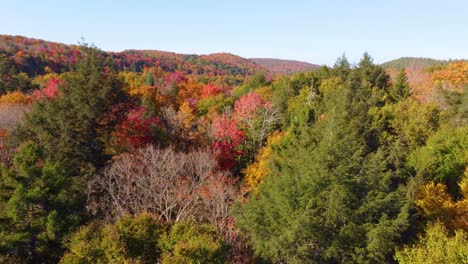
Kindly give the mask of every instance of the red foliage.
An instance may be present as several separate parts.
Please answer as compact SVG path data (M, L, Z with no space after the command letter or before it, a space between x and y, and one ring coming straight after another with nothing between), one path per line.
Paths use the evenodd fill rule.
M61 80L54 78L50 78L45 88L35 91L32 95L35 100L48 99L53 99L58 97L59 95L58 85L61 83Z
M157 117L144 119L144 114L146 113L146 109L143 107L139 107L129 111L125 120L119 125L114 133L114 137L117 144L121 148L127 148L131 149L141 147L154 142L155 139L152 133L152 128L157 127L162 127L161 122Z
M270 103L264 100L259 96L256 94L252 92L249 93L245 95L244 95L238 100L235 103L234 112L235 110L236 115L242 118L249 118L253 117L253 116L257 110L264 107L269 107Z
M165 84L169 84L176 83L177 84L188 80L187 79L180 71L175 71L167 76L165 82L167 83Z
M211 83L208 84L203 87L203 88L201 97L204 98L213 97L222 93L222 89L219 87Z
M225 115L221 115L223 116L213 119L213 129L214 127L213 135L215 139L212 145L219 166L221 170L228 170L233 169L236 165L236 159L244 153L237 148L244 143L246 137L244 132L238 129L236 119Z

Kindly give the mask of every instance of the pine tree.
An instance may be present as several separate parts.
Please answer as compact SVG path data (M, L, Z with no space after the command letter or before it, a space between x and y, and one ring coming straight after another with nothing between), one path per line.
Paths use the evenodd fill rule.
M76 177L68 177L64 168L57 163L53 162L49 159L44 159L44 153L37 144L28 141L14 157L13 166L9 169L3 168L0 176L0 254L8 257L14 256L24 263L43 263L57 262L62 252L62 243L65 235L81 223L81 218L78 212L83 210L82 204L85 200L85 196L78 190L85 183Z
M101 167L109 158L105 151L106 143L109 139L113 128L123 119L130 102L128 96L123 90L123 81L107 68L103 66L103 60L98 57L99 51L95 47L82 46L83 59L78 63L76 71L64 77L64 84L59 86L60 97L53 100L47 100L37 103L30 115L26 116L26 121L24 127L25 137L36 141L53 160L66 165L71 175L83 174L87 171L92 173L93 169Z
M277 156L270 171L259 188L258 195L254 195L250 200L234 209L238 226L249 235L254 249L259 256L274 261L293 263L392 263L394 248L403 237L403 233L407 230L410 208L406 195L408 178L401 178L386 162L386 146L378 145L372 132L370 110L380 105L380 94L374 92L375 89L385 90L387 86L386 77L381 75L382 69L366 61L360 68L351 70L344 85L328 92L316 108L315 122L301 130L289 134L274 151ZM380 84L384 86L371 86L370 83Z
M407 98L411 96L411 90L409 85L408 78L404 69L401 69L397 77L395 82L391 88L389 92L389 95L392 102L396 102Z
M64 77L64 84L59 87L59 97L38 102L26 118L24 126L16 133L26 142L19 153L15 157L13 167L9 169L3 168L0 180L0 250L17 257L24 263L35 263L54 262L63 251L63 239L79 225L86 221L85 205L86 201L86 184L88 177L96 172L109 158L106 152L106 144L114 127L123 117L129 101L122 89L123 82L107 68L103 67L103 61L98 56L99 51L91 47L83 46L81 51L84 57L78 64L76 70Z

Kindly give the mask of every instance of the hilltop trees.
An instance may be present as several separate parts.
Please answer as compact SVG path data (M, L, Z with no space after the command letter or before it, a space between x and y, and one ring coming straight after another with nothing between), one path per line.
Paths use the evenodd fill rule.
M255 252L264 258L291 263L366 262L391 262L393 249L402 238L402 234L407 230L411 213L406 194L409 179L399 177L385 159L386 145L377 145L370 124L371 117L368 112L372 108L382 105L382 95L386 93L389 86L388 79L380 68L372 64L370 58L365 56L357 68L345 73L343 86L327 93L323 98L315 97L317 104L313 104L313 123L301 123L306 127L290 135L274 152L278 156L271 171L266 176L258 191L258 195L254 195L236 211L238 225L249 234Z

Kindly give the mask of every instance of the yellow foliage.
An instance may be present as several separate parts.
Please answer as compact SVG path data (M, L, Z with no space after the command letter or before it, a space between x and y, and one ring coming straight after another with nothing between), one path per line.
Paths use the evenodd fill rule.
M182 120L181 125L182 123L183 129L187 129L187 130L191 128L194 123L195 125L195 115L193 114L193 110L190 106L188 102L183 102L178 111L177 116L178 119Z
M17 91L13 92L11 92L6 94L2 96L0 96L0 104L17 104L22 105L24 106L29 104L32 102L31 97L21 92Z
M437 222L428 226L425 236L420 237L418 243L412 246L406 246L401 250L397 250L395 258L399 263L406 264L432 264L453 263L468 264L468 233L461 230L456 231L454 236L450 236L449 233L441 223Z
M431 182L421 187L419 194L419 199L415 202L421 211L428 219L440 221L451 231L460 229L464 230L468 230L468 178L464 178L459 184L463 198L454 202L448 193L444 184Z
M333 77L333 78L326 79L322 81L319 89L322 94L324 94L324 96L326 96L338 90L342 89L342 83L341 79L337 77Z
M271 102L272 98L272 87L270 86L265 86L263 87L262 87L255 89L254 93L256 93L261 98L266 101Z
M456 87L466 85L468 84L468 62L462 61L458 61L460 62L455 62L450 64L444 69L434 71L432 75L432 79L437 82L448 83L446 84L452 85Z
M138 88L142 86L144 83L144 79L141 74L140 76L138 73L132 72L120 72L119 75L123 77L125 83L128 85L129 89L129 93L138 94Z
M185 82L178 84L178 96L177 100L179 105L183 104L183 102L187 99L191 98L195 98L197 99L201 97L201 93L203 89L204 85L201 83L196 82L194 79L190 78L187 82Z
M260 150L256 157L255 162L251 164L243 171L244 175L244 190L247 192L252 191L257 192L259 186L269 172L269 164L272 158L273 153L272 148L275 144L278 144L280 140L285 133L283 132L273 132L267 139L267 144L263 147Z

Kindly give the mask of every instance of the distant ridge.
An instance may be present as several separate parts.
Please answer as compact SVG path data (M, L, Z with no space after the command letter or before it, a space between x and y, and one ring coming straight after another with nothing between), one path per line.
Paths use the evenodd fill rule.
M140 50L131 49L118 52L110 52L103 51L102 56L106 58L112 59L114 68L120 71L130 70L132 71L141 72L144 67L160 67L165 71L169 72L180 71L185 74L219 76L220 75L239 75L244 76L251 75L257 72L262 72L270 74L268 70L257 64L245 58L228 53L217 53L206 55L180 54L174 52L170 52L154 50ZM69 70L79 57L80 52L78 45L70 45L22 36L0 35L0 52L6 55L15 65L18 71L28 73L30 76L41 75L51 70L58 73L65 72Z
M449 63L451 61L447 60L439 60L430 58L414 57L401 57L401 58L389 61L381 64L382 67L386 69L392 68L393 69L404 69L406 68L421 69L421 70L429 67L433 67L445 65Z
M320 67L320 65L313 64L305 62L298 61L292 60L287 60L268 58L252 58L249 60L265 68L274 73L289 74L300 72L304 72L314 70Z

